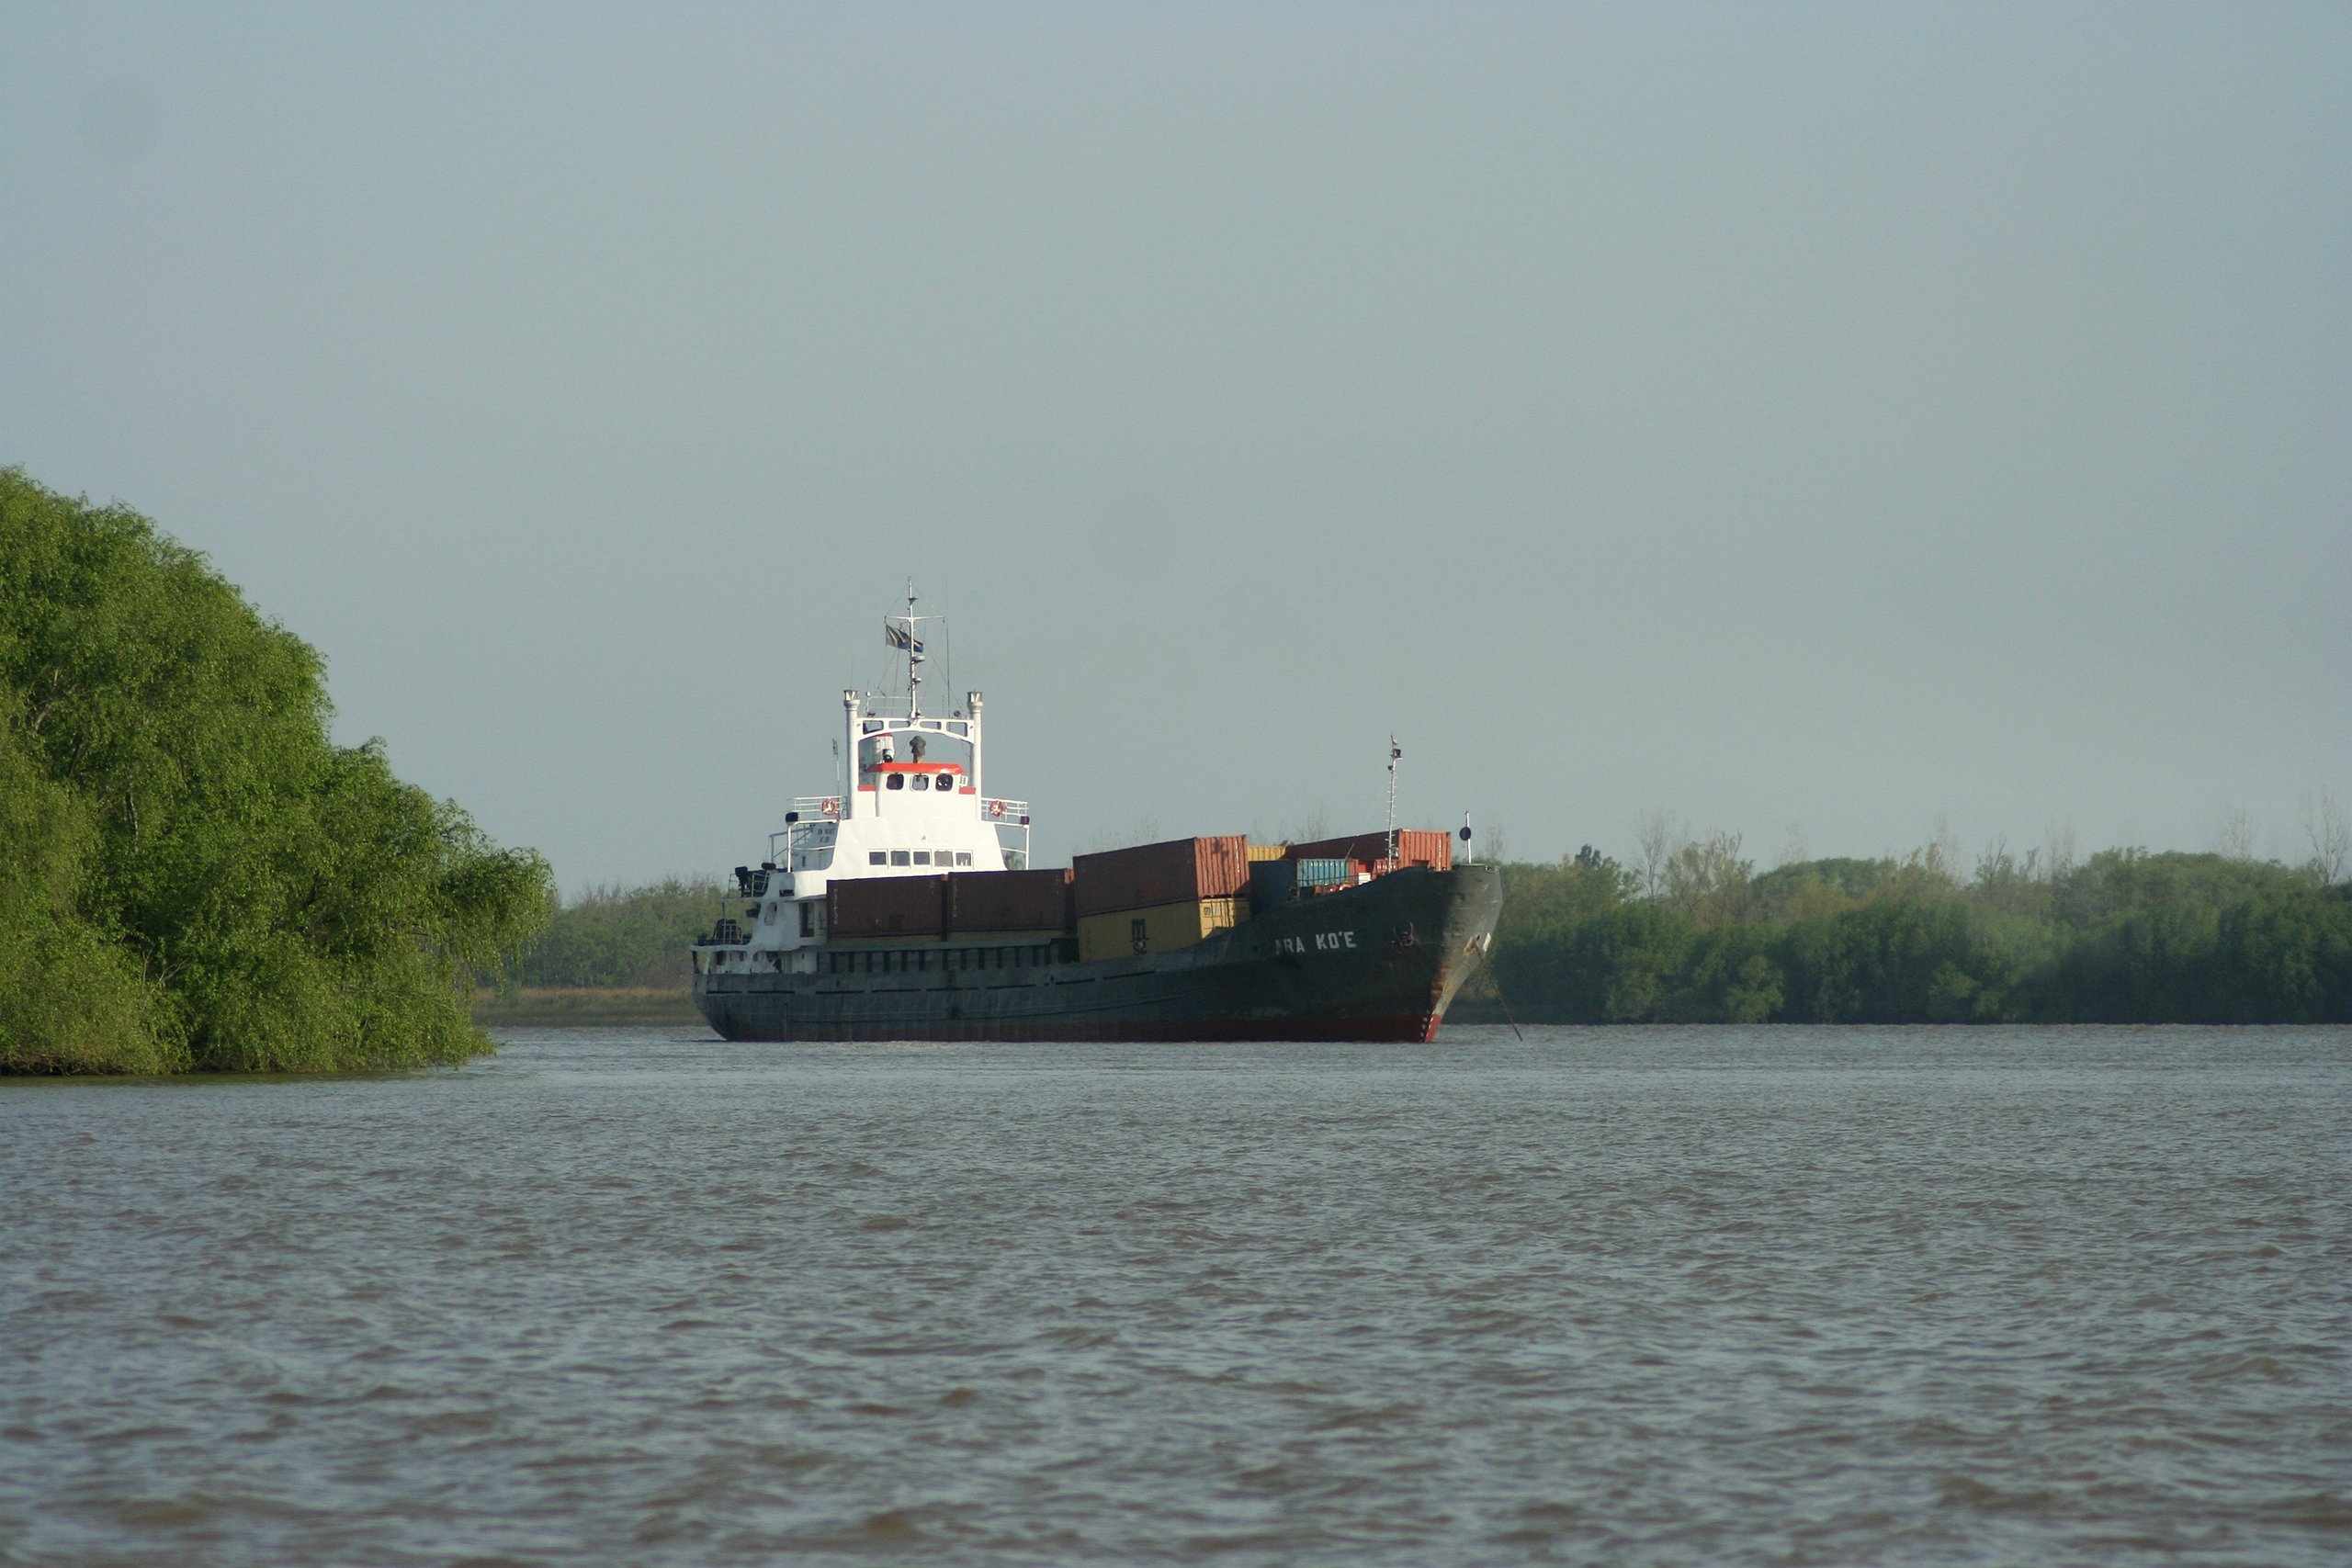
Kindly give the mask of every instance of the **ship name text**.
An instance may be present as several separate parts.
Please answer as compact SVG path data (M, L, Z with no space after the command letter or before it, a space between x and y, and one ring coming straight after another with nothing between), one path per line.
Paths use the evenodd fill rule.
M1351 950L1357 947L1356 931L1349 930L1312 933L1308 936L1283 936L1274 938L1274 950L1278 953L1303 954L1310 951L1333 951Z

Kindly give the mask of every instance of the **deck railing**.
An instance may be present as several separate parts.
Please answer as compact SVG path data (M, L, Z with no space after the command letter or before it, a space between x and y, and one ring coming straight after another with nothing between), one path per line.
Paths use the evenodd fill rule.
M802 796L790 799L787 827L769 835L769 858L786 870L792 866L794 851L830 847L843 814L844 801L839 796ZM1000 843L1009 858L1016 854L1023 867L1030 863L1030 802L1002 797L982 797L978 803L982 821L997 829Z

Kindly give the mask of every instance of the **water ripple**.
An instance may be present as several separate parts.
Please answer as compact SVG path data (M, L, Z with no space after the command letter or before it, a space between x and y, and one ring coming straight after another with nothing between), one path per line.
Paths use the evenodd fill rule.
M748 1047L628 1032L534 1034L461 1073L279 1083L6 1084L0 1097L0 1559L13 1564L971 1562L2323 1563L2352 1541L2352 1031L1714 1030L1452 1032L1431 1047Z

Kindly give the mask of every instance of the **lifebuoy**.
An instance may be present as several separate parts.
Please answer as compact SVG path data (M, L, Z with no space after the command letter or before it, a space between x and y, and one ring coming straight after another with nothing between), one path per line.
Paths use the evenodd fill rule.
M1005 814L1005 805L1001 799L989 802L989 815L993 818L1001 818Z
M836 798L827 797L821 804L821 814L831 817L838 816L840 809L840 801Z

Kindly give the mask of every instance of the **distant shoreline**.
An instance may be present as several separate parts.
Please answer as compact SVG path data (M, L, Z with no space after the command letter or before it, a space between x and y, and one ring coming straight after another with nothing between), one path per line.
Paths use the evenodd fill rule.
M703 1021L686 988L644 987L523 987L507 998L492 989L479 992L472 1009L472 1020L478 1027L585 1024L696 1024Z

